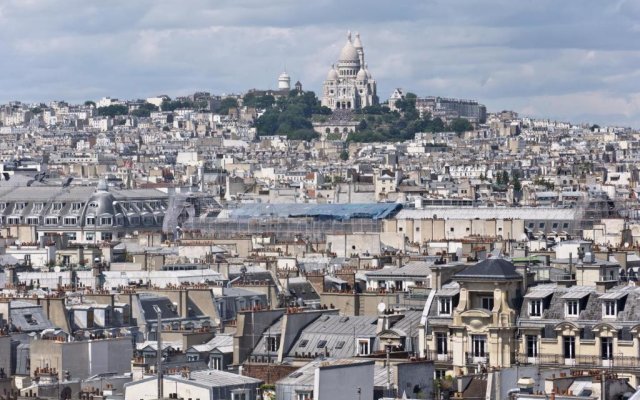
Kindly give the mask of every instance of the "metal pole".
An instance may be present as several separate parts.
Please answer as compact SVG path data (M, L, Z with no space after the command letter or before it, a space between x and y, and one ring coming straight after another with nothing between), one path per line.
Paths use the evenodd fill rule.
M163 392L163 383L162 360L162 340L161 336L162 324L162 313L160 308L156 304L153 307L157 314L157 326L156 330L157 348L157 361L156 366L157 372L158 386L157 391L159 400L164 399Z
M391 398L391 380L390 359L390 340L387 340L386 348L386 352L387 382L386 388L387 390L387 396Z

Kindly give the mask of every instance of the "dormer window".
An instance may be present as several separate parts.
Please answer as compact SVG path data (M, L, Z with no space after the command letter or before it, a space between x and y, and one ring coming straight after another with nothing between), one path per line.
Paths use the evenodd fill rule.
M58 212L62 210L63 206L63 203L61 203L57 202L53 204L53 211L54 211Z
M486 297L482 297L481 300L481 306L482 308L487 310L492 311L494 307L494 300L493 296L489 297L488 296Z
M265 339L267 339L265 343L266 343L267 351L270 352L274 352L278 351L279 346L279 342L278 337L274 336L270 336Z
M541 317L542 315L543 307L542 300L540 299L533 299L529 301L529 316L532 317Z
M358 355L369 355L370 353L370 339L366 338L358 338L357 343Z
M577 300L567 300L566 302L565 309L565 313L567 317L578 317L579 313L579 301Z
M440 297L438 302L439 308L439 315L441 315L446 316L451 315L451 298L449 297Z
M571 291L562 296L565 301L565 316L570 318L574 318L578 317L581 311L585 309L589 298L589 291Z
M603 302L603 316L606 317L616 317L617 313L616 301L612 300L607 300Z

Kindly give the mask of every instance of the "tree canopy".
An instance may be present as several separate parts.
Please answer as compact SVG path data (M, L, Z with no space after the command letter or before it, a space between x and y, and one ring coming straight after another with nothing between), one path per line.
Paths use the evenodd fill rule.
M156 105L146 102L145 102L136 109L132 111L131 110L131 115L139 117L149 117L151 112L157 111L158 107Z
M351 133L348 137L348 141L364 142L392 141L413 139L418 132L443 132L459 129L463 131L473 128L467 120L453 121L448 127L440 117L433 118L428 114L421 116L416 107L416 95L408 92L404 99L394 103L398 111L391 111L386 105L377 105L365 107L357 113L363 115L356 132Z
M272 107L267 109L256 122L257 131L259 136L280 135L286 135L289 139L296 140L311 140L317 138L318 134L313 129L311 121L311 116L315 114L330 114L332 110L321 106L319 101L313 92L307 91L298 96L297 94L279 98Z
M257 95L251 92L246 94L243 98L243 105L249 107L253 107L257 109L267 109L271 107L275 104L275 100L274 96L270 95Z
M228 114L230 109L233 108L237 108L238 106L238 100L234 97L226 97L220 102L219 106L215 108L214 112L218 114L224 115Z
M129 111L127 106L118 104L113 104L108 106L97 108L97 112L99 116L105 116L114 117L120 115L128 115Z

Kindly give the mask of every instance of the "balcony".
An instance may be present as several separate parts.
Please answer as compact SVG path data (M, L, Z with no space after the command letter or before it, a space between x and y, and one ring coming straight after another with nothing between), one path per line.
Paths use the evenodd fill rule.
M561 354L540 354L536 357L529 357L525 354L518 354L517 361L521 364L529 364L549 366L560 366L565 365L575 367L595 367L624 369L629 368L637 368L640 363L640 357L617 355L608 359L604 359L599 355L577 355L573 358L566 358Z
M489 364L489 354L487 353L481 354L483 355L474 354L467 352L466 355L466 364L469 365L476 365L480 364L487 365Z
M453 355L452 352L442 353L440 353L435 350L430 350L428 351L427 351L425 356L427 360L433 361L437 363L451 363L453 359Z

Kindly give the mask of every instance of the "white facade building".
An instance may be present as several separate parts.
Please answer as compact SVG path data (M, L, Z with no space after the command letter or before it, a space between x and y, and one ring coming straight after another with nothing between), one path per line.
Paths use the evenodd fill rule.
M322 105L334 110L341 109L348 109L352 110L378 104L377 90L376 81L374 80L365 63L363 47L358 33L356 33L354 41L349 31L346 43L341 51L336 69L334 64L331 68L323 85L323 90Z

